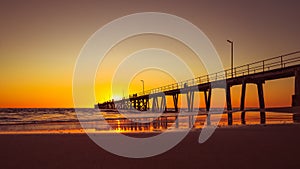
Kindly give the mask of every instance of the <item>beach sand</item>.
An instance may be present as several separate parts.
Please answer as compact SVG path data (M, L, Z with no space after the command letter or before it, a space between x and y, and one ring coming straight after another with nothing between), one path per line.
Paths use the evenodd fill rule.
M188 169L213 169L241 169L245 168L254 169L260 168L269 169L283 168L282 169L300 168L300 124L292 125L263 125L239 127L234 127L218 128L209 140L202 144L198 144L198 139L200 130L196 131L190 132L187 137L172 149L160 155L148 158L140 159L134 159L126 158L114 155L104 150L91 141L87 135L83 134L20 134L0 135L0 169L20 168L25 169L49 168L54 169L118 169L138 168L149 169L173 168Z

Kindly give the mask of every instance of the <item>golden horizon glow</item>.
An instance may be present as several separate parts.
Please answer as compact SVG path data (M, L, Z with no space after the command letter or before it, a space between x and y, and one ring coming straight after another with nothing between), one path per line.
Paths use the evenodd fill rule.
M131 81L118 81L118 83L113 85L112 86L113 82L112 82L114 74L118 69L124 60L128 59L127 57L131 55L135 52L145 49L162 49L173 53L182 59L191 70L195 77L201 75L206 74L205 69L201 62L195 54L190 49L180 42L174 39L165 36L152 34L146 34L144 35L134 36L127 39L114 46L108 53L103 60L99 66L99 69L96 77L95 84L95 91L97 99L97 102L103 102L106 100L110 100L109 96L119 95L123 95L123 92L126 98L130 94L142 92L142 84L140 80L144 80L145 84L145 91L148 90L166 85L176 83L175 79L168 72L164 72L156 68L150 68L136 72L135 76L131 77ZM119 77L125 76L134 67L128 67L126 72L116 72L121 73ZM180 81L187 80L185 74L179 74ZM128 66L134 66L137 64L143 64L141 63L132 63ZM161 58L165 57L165 55L160 55ZM160 60L156 61L160 63Z
M135 1L131 3L118 3L107 1L94 1L87 3L77 1L71 2L63 0L59 1L21 1L17 3L10 1L0 1L1 36L0 45L0 75L1 79L0 88L0 108L42 108L73 107L72 86L73 70L75 69L76 59L88 38L101 27L117 18L134 13L148 11L154 11L168 13L181 17L191 22L207 35L219 54L225 69L230 68L230 47L226 41L228 39L234 40L234 66L242 65L299 50L300 39L298 38L300 27L298 23L299 14L297 2L289 3L278 1L272 3L259 1L239 2L215 2L203 3L199 1L193 1L188 3L184 1L169 2ZM162 48L172 52L185 60L195 76L205 75L206 71L203 65L195 60L196 56L183 44L170 38L152 35L132 37L114 47L99 67L95 82L96 101L87 103L81 107L92 107L96 103L108 99L121 97L142 91L140 79L145 79L145 90L169 84L174 82L169 74L165 74L156 70L149 70L136 75L131 82L119 82L115 87L116 92L112 93L111 87L113 74L122 59L136 51L147 48ZM268 81L263 85L266 107L291 106L291 99L294 92L294 77L272 81ZM256 86L249 83L246 93L246 107L258 107ZM240 86L233 86L232 91L232 101L233 107L238 107L240 103ZM154 74L158 74L167 80L160 80ZM201 93L200 102L203 97ZM86 86L82 86L83 91Z

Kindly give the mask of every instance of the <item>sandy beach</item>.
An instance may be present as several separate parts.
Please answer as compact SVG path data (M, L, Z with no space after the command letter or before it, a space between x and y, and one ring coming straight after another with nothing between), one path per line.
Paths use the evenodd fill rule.
M64 169L101 169L120 168L124 169L131 168L157 169L164 168L185 168L189 169L202 168L236 168L240 169L245 168L250 169L265 168L263 169L286 168L298 168L300 165L299 161L300 153L300 124L294 124L292 125L263 125L239 127L234 127L218 128L211 138L203 144L198 144L199 130L190 132L186 138L178 145L166 153L153 157L141 159L133 159L116 156L106 151L99 147L84 134L28 134L0 135L0 150L1 168L6 169L26 168L31 169L39 168Z

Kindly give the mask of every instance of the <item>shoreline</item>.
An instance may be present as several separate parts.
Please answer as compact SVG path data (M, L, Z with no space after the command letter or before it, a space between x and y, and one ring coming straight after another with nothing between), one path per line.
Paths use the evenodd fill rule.
M131 134L135 135L136 134L159 134L167 130L147 131L119 131L112 130L108 131L90 132L85 132L83 128L79 129L68 129L48 130L42 130L22 131L0 131L0 135L48 135L46 134L53 135L51 134L56 135L54 134L60 135L67 134L65 135L80 134L85 134L83 135L90 134L112 134L116 133ZM238 124L232 125L221 125L216 128L216 130L220 129L241 128L259 128L263 127L282 126L292 126L296 125L300 126L300 123L281 123L279 124L248 124L242 125ZM198 132L202 130L202 128L193 128L188 132ZM171 132L179 132L185 129L176 129Z

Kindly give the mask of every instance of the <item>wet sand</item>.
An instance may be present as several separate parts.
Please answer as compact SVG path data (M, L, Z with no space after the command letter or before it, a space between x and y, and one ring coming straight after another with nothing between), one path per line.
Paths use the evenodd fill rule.
M265 125L238 127L218 128L211 138L203 144L198 144L199 130L190 132L184 140L171 150L163 154L149 158L139 159L133 159L116 156L100 148L84 134L28 134L0 135L0 168L7 169L27 168L30 169L43 168L60 169L114 169L118 168L122 169L133 168L154 169L169 168L192 169L199 168L208 169L212 168L219 169L241 169L245 168L253 169L262 168L266 169L285 168L300 168L300 124L292 125Z

